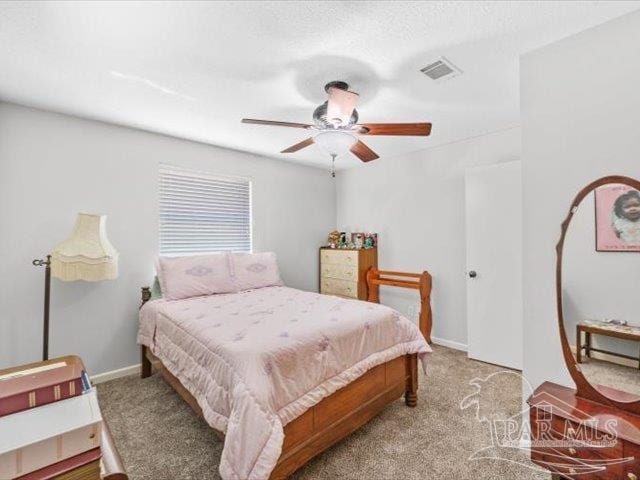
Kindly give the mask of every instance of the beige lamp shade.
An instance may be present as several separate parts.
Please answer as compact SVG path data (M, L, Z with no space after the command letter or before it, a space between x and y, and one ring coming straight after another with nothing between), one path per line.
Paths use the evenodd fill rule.
M109 241L106 232L106 216L102 215L79 213L71 236L56 246L51 253L51 270L52 276L65 281L83 280L88 281L98 281L117 278L118 272L118 253Z

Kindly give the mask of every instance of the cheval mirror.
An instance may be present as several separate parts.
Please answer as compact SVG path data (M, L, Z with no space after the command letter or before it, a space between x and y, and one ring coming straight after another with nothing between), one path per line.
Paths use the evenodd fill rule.
M623 176L609 176L595 181L583 188L575 198L563 224L557 251L556 284L558 316L563 355L580 397L640 415L640 181Z

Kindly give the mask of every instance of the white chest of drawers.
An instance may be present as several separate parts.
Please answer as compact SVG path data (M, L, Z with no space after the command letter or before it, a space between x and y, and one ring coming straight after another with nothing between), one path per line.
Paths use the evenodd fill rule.
M367 300L366 272L371 267L377 267L377 249L340 249L320 248L320 293L358 299Z

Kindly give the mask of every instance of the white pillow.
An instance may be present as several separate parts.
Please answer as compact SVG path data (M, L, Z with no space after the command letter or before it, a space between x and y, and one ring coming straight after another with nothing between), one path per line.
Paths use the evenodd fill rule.
M233 253L230 255L231 261L231 274L236 291L241 291L271 286L282 286L275 253L271 252L264 253Z
M231 276L228 253L220 254L201 255L178 257L158 257L157 272L164 298L168 300L174 300L214 294L235 292L235 287Z

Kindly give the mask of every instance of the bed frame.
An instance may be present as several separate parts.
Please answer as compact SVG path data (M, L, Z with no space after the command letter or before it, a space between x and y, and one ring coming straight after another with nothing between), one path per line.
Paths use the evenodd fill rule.
M379 303L379 286L391 286L418 290L420 298L421 308L419 316L419 328L428 343L431 344L432 316L431 302L432 276L426 271L419 273L413 273L390 271L381 271L372 266L367 272L366 277L368 292L368 296L367 300L370 302Z
M417 404L418 374L417 354L401 356L375 367L348 385L330 395L284 427L285 436L281 455L270 477L273 480L285 479L310 460L366 423L390 403L404 395L406 405L414 408ZM151 375L154 369L160 373L168 384L172 387L199 416L203 416L201 409L193 396L147 347L141 346L141 377L145 378ZM426 339L430 339L431 309L428 307L429 329L425 329L427 322L420 321L421 331ZM142 287L142 305L151 299L150 287ZM431 279L429 274L428 285L424 283L420 290L426 292L425 298L427 304L430 297ZM406 281L407 285L393 285L408 288L417 288L411 284L419 282ZM391 284L379 282L375 286L376 294L369 301L377 301L377 285L382 284ZM399 274L419 279L423 274ZM221 438L225 435L213 429ZM425 312L424 301L421 312ZM372 276L372 280L378 277Z

